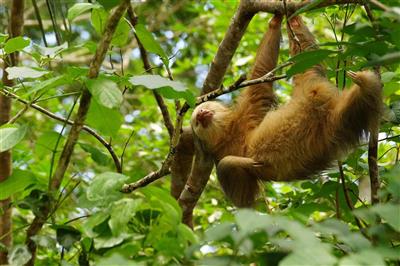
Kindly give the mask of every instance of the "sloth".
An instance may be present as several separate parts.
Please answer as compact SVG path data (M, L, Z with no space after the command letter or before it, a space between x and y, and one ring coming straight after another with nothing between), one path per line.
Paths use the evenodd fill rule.
M359 143L360 139L367 134L369 129L377 125L381 111L381 85L379 77L373 71L347 72L354 84L351 88L340 92L326 77L324 68L319 64L293 77L293 94L289 102L276 108L276 98L272 89L272 82L255 85L244 90L234 105L230 106L214 101L205 102L196 107L191 118L191 126L194 134L201 144L214 158L218 179L226 195L237 207L251 207L258 195L261 181L290 181L308 178L330 166L333 160L338 159ZM269 24L269 29L262 42L251 77L256 78L263 75L275 67L279 50L281 16L276 15ZM316 41L300 17L296 16L288 21L292 30L288 30L290 51L291 57L303 51L317 48Z

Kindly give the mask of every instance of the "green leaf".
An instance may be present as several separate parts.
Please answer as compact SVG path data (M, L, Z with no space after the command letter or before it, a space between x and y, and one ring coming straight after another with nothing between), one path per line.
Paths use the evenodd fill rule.
M33 93L44 90L48 90L52 88L56 88L62 85L68 84L70 81L67 75L60 75L43 81L37 82L28 92L24 94L24 98L25 97L32 94Z
M163 96L169 99L177 99L182 98L186 100L190 106L194 106L196 99L194 96L187 88L183 83L178 82L169 80L158 75L138 75L140 76L135 76L129 79L130 83L134 85L141 85L146 87L150 89L156 89Z
M11 265L24 265L29 261L32 256L31 254L28 250L27 246L23 245L16 245L11 251L8 256L8 264Z
M384 65L398 64L400 60L400 52L393 52L382 56L378 57L373 60L368 61L366 65L365 63L365 66Z
M214 226L208 228L205 233L205 240L208 241L216 241L225 239L231 236L233 229L234 231L235 225L232 223L225 222L225 223L218 224Z
M10 35L6 34L0 33L0 44L2 44L6 41L9 36Z
M290 59L296 63L288 70L286 74L290 77L298 73L303 72L306 70L319 63L335 52L330 50L315 50L311 51L307 51L297 55Z
M135 31L137 36L144 47L148 52L150 52L154 53L158 55L164 60L168 61L168 58L166 54L162 48L159 43L154 37L151 32L149 32L143 24L137 24L135 27Z
M100 150L97 148L91 145L83 143L79 143L80 147L85 151L91 154L91 158L97 163L104 166L109 164L110 160L108 156Z
M94 265L101 266L121 265L128 266L135 266L146 265L133 261L134 260L124 258L121 254L117 253L115 253L110 256L111 257L99 257L99 258Z
M85 12L92 9L96 9L102 7L100 6L95 4L89 3L78 3L69 8L68 13L68 20L72 22L76 17Z
M98 8L100 9L94 9L92 12L91 17L91 21L93 26L98 34L102 34L104 30L107 21L108 15L108 13L102 8Z
M17 51L21 51L30 44L30 40L21 36L17 36L19 37L12 38L8 40L7 41L4 46L4 52L7 54L9 54Z
M102 106L95 101L93 101L90 106L88 113L87 119L87 123L101 133L107 136L116 136L117 133L123 122L123 118L119 111Z
M108 10L112 8L120 3L120 0L97 0L97 2L101 4L106 10Z
M46 56L53 57L57 55L63 51L67 49L68 49L68 44L69 43L65 42L64 43L58 46L50 47L44 47L37 45L35 45L42 55Z
M14 194L24 190L24 189L30 185L35 183L36 182L36 178L32 172L15 169L12 174L11 176L0 182L0 200L3 200L10 197Z
M99 233L94 229L101 224L107 219L109 218L110 214L107 212L99 211L99 212L92 214L86 221L83 225L83 228L86 235L90 237L95 237L99 235Z
M7 125L3 125L5 126L0 127L0 152L3 152L10 149L20 142L24 137L27 131L27 125L19 126L21 127Z
M243 233L247 234L261 229L262 230L266 228L270 224L270 220L268 215L263 215L253 210L245 209L243 209L238 211L235 215L236 220L239 228Z
M187 225L181 223L181 224L178 225L178 234L183 236L185 240L186 240L193 244L198 242L198 240L197 236L194 232L194 231L190 229Z
M311 246L307 244L309 243L304 242L304 246L298 249L284 258L279 264L281 266L294 266L292 265L301 266L301 265L308 266L318 266L323 265L325 266L336 265L337 260L334 256L329 253L324 249L317 246ZM353 265L352 263L347 265Z
M128 231L128 223L133 216L135 215L136 211L142 202L141 198L136 200L128 198L125 198L113 203L111 210L111 216L108 222L110 228L114 236L117 236L124 232Z
M374 250L366 250L359 253L349 255L340 260L339 265L340 266L358 265L369 266L385 266L386 264L383 257L378 253L373 251Z
M381 74L381 79L382 83L387 83L391 81L392 79L396 77L396 73L394 72L385 72ZM399 88L400 90L400 87Z
M123 195L120 191L122 186L129 177L124 175L111 172L107 172L99 175L95 177L88 187L86 192L88 200L96 202L97 200L100 204L102 203L107 205L123 197Z
M38 78L44 75L49 73L49 71L46 71L39 68L21 67L9 67L5 69L8 74L8 79L23 78Z
M289 19L294 17L300 14L312 9L317 6L321 3L325 1L323 0L313 0L308 4L299 9L289 17Z
M113 46L122 47L127 43L129 36L130 30L130 26L126 20L122 19L119 22L117 27L113 35L113 37L111 43Z
M400 205L399 205L387 203L385 204L379 204L375 205L370 209L376 213L398 232L400 232Z
M71 226L65 225L57 225L56 227L55 225L56 233L56 238L58 243L66 249L68 250L72 248L74 243L80 240L81 238L81 232L78 230Z
M118 87L116 83L110 80L102 77L95 79L88 79L85 83L93 97L96 102L101 105L107 108L112 108L119 107L123 99L122 94Z

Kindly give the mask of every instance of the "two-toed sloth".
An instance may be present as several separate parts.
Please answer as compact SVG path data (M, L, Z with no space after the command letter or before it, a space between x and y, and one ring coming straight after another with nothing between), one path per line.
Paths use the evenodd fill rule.
M311 175L329 167L333 160L338 158L359 142L360 138L373 126L378 123L381 106L381 86L379 77L371 71L355 72L347 71L354 84L350 89L341 92L326 78L322 65L316 65L304 72L293 77L294 86L292 98L288 103L277 108L272 108L275 103L275 96L272 90L272 83L254 85L244 90L239 97L236 104L229 106L213 101L200 104L192 113L191 124L194 133L208 152L214 156L217 169L217 176L225 193L236 206L244 207L253 205L258 193L260 180L269 181L289 181L307 178ZM278 58L281 20L281 16L276 15L270 23L270 27L261 44L251 78L260 77L275 67ZM298 15L289 21L291 30L288 30L291 56L303 51L316 48L315 39Z

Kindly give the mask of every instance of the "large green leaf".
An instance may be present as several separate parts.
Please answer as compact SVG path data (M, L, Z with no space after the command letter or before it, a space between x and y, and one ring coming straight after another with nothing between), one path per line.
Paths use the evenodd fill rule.
M92 101L88 112L87 119L87 123L101 133L107 136L115 136L117 133L123 122L123 118L120 112L115 109L110 109L103 106L99 104L95 101Z
M112 108L119 107L123 99L122 94L118 87L116 83L109 79L102 77L95 79L89 79L85 82L87 87L92 95L95 101L99 104L107 108Z
M98 34L102 34L104 30L107 21L108 15L108 14L103 8L99 8L92 11L91 17L91 21L93 26Z
M73 21L76 17L85 12L92 9L100 8L102 6L90 3L78 3L69 8L68 13L68 19L69 21Z
M19 36L18 37L12 38L8 40L7 41L4 46L4 51L7 55L8 54L18 51L21 51L30 44L30 40L26 38Z
M291 15L290 18L291 18L307 11L312 9L317 6L321 3L325 1L323 0L313 0L308 3L308 4L297 10L296 11L296 12Z
M121 19L118 24L113 36L111 43L114 46L123 47L127 42L129 38L130 28L130 27L127 21L123 19Z
M365 66L384 65L398 64L400 61L400 52L393 52L382 56L374 58L374 59L369 61Z
M23 245L17 245L13 247L8 256L8 261L9 265L24 265L29 261L32 256L31 254L28 250L27 246Z
M387 265L384 260L384 259L379 253L375 252L372 250L366 250L359 253L349 255L340 260L339 265L340 266L358 265L369 266L383 266Z
M108 222L110 228L114 236L117 236L124 232L128 231L128 223L133 216L135 215L136 211L142 202L142 199L135 199L125 198L113 203L111 211L111 216Z
M91 201L102 203L107 205L123 197L123 195L120 191L123 184L127 181L129 177L121 174L111 172L107 172L99 175L95 177L88 187L86 192L87 198Z
M83 143L79 143L80 147L85 151L91 154L91 158L97 163L104 166L108 164L110 162L110 158L104 153L99 149L89 144Z
M147 51L154 53L160 56L163 60L164 64L168 66L168 57L165 52L162 48L158 41L157 42L151 32L149 32L143 24L137 24L135 27L135 31L137 36L142 44Z
M400 232L400 205L399 205L387 203L385 204L381 204L375 205L370 209L376 213L398 232Z
M23 78L38 78L50 72L38 68L22 67L9 67L5 69L8 74L8 79Z
M81 232L73 227L68 225L56 225L58 226L54 226L56 230L56 238L58 243L67 250L71 249L73 246L73 244L81 239Z
M20 142L23 138L25 135L27 131L27 125L24 125L19 127L15 126L6 125L1 127L0 128L0 152L3 152L10 149Z
M140 76L135 76L129 79L130 83L134 85L141 85L146 87L150 89L156 89L163 96L169 99L177 99L182 98L186 100L190 106L194 106L196 100L194 96L187 88L183 83L169 80L158 75L138 75Z
M307 51L297 55L290 59L295 63L289 70L288 70L286 74L290 77L298 73L303 72L313 66L319 63L335 52L330 50L314 50L312 51Z
M24 189L30 185L35 183L36 179L33 173L32 172L20 170L17 169L13 171L12 175L3 181L0 182L0 200L3 200L13 195L14 194L24 190Z

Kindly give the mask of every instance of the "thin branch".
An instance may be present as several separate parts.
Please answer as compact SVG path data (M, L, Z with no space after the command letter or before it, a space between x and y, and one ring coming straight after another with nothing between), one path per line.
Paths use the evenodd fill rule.
M11 92L10 92L3 88L0 92L4 95L15 99L19 102L25 104L25 106L28 106L34 109L55 120L65 123L72 126L74 123L74 121L65 118L57 115L40 106L36 104L32 104L29 102L21 98L17 95ZM111 156L114 162L117 172L121 173L122 169L120 161L118 157L113 149L112 145L109 143L93 129L87 126L88 125L83 125L82 129L94 137L107 149Z
M160 110L163 117L164 124L168 131L170 138L172 138L172 135L174 131L174 126L173 126L167 106L164 101L164 100L161 96L157 91L153 90L153 94L156 100ZM147 73L152 74L152 69L151 65L149 61L147 52L138 37L136 33L134 35L138 44L139 49L144 68ZM127 12L132 27L135 27L137 25L137 21L138 19L131 5L129 5Z
M386 12L393 12L393 10L387 6L383 4L376 0L369 0L370 3Z
M371 187L371 200L372 204L379 203L378 191L380 187L379 173L377 157L378 157L378 148L379 126L379 122L375 123L377 124L371 127L370 132L368 148L368 162L370 179ZM365 3L364 8L369 19L377 35L378 34L378 30L375 25L375 20L373 16L372 12L367 3ZM375 71L380 78L380 67L376 65ZM382 90L382 84L380 88Z
M347 206L351 209L349 210L354 210L354 207L352 202L348 193L348 189L346 187L345 178L343 170L343 166L341 162L339 160L338 162L339 172L339 176L341 181L344 195ZM361 232L364 232L364 228L362 225L360 220L355 216L354 217L355 221L357 225Z

